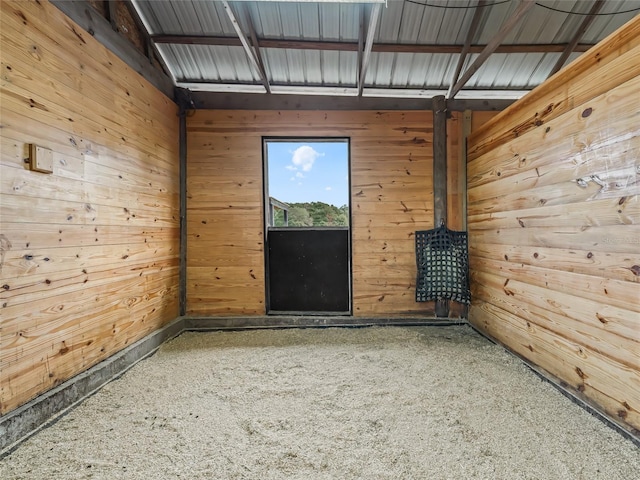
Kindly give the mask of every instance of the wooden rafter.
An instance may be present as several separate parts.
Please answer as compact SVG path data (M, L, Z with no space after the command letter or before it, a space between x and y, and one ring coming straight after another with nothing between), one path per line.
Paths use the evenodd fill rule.
M458 80L450 91L449 99L452 99L463 87L469 80L480 68L491 54L495 52L497 48L510 32L520 21L525 15L535 4L537 0L522 0L512 15L503 25L500 29L488 43L481 53Z
M265 39L256 38L259 48L315 50L359 52L359 42L320 41L296 40ZM371 51L377 53L409 53L442 54L461 54L465 45L396 44L373 44ZM158 44L203 45L220 46L243 46L238 37L214 36L173 35L161 35L152 35L151 39ZM510 44L498 46L494 53L557 53L562 52L567 48L567 44ZM593 44L577 44L573 52L584 52L593 47ZM470 45L467 53L481 53L486 45Z
M483 14L483 9L486 4L486 0L479 0L475 10L474 15L463 46L458 61L454 75L450 83L450 87L447 94L447 98L451 95L453 88L459 77L467 55L470 49L473 39L475 36L481 19Z
M362 71L362 63L364 47L364 27L365 23L364 14L364 5L360 5L359 33L358 39L357 50L357 75L356 84L359 85L360 79L360 75Z
M225 11L235 30L248 58L259 74L267 92L270 92L269 83L265 73L261 68L255 52L252 48L247 37L243 31L228 1L224 0L222 2Z
M370 61L374 37L376 28L380 14L381 8L381 4L375 4L372 9L367 30L365 45L362 55L362 63L358 79L358 96L362 96L366 75Z
M592 7L589 13L585 18L574 36L563 52L551 71L549 77L555 74L563 67L572 52L576 51L576 47L586 31L595 19L597 14L605 4L605 0L597 0Z
M251 14L247 6L246 5L244 11L251 41L259 67L262 81L267 93L271 93L271 89L262 55L260 51L260 48L252 18Z

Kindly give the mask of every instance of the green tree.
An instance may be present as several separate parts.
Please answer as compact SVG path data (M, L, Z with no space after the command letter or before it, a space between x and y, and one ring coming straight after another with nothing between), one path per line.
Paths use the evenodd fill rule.
M288 214L289 226L313 226L314 224L313 220L306 208L300 204L290 204L290 209Z
M290 209L288 213L289 225L293 227L306 226L349 226L349 208L347 204L339 207L321 202L308 202L306 203L289 203ZM284 212L278 209L274 212L274 226L279 227L284 226Z

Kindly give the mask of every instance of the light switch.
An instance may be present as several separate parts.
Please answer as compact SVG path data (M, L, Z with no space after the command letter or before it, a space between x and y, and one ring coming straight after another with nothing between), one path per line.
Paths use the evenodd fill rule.
M29 144L29 152L30 168L31 170L43 173L53 173L53 152L50 150L33 144Z

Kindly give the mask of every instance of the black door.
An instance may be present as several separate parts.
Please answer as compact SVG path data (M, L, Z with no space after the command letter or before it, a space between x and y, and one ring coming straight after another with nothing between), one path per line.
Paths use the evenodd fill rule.
M268 279L267 285L269 313L320 314L324 313L339 314L350 314L350 296L349 229L344 227L306 228L290 228L270 228L267 233Z

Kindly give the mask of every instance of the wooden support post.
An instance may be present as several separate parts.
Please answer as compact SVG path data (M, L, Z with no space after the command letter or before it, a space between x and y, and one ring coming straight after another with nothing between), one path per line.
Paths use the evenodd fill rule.
M468 192L467 187L468 183L467 164L467 139L471 133L472 125L472 110L465 110L463 113L463 117L461 133L460 163L458 188L462 198L461 206L462 210L461 216L462 220L462 230L468 232L468 214L467 210L468 202ZM465 304L462 313L463 318L468 319L469 315L469 306Z
M181 317L186 315L187 303L187 204L187 120L187 110L190 109L188 100L183 92L179 90L176 95L178 100L179 110L179 178L180 204L180 254L179 277L179 309Z
M462 230L467 231L467 137L471 134L472 116L472 110L465 110L463 113L461 146L460 151L460 158L459 179L458 184L462 197L461 208L462 206Z
M434 227L437 228L442 225L447 225L447 116L447 110L445 96L441 95L432 98L433 120L433 167L434 201ZM448 317L449 311L449 302L445 299L436 299L435 311L436 317Z

